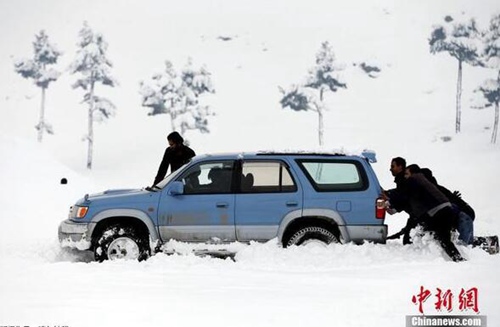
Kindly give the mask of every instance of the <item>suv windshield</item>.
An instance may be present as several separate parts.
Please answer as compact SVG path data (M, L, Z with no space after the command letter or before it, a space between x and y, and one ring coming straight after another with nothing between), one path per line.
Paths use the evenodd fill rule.
M179 174L189 163L189 162L179 168L179 169L165 177L162 181L157 184L156 185L157 188L163 189L165 186L167 184Z

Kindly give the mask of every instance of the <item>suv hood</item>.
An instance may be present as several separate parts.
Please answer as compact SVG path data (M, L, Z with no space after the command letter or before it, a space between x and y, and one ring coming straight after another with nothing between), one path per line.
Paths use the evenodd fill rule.
M140 189L110 189L101 193L101 194L106 195L124 194L131 193L135 193L140 191Z
M141 202L150 197L155 193L150 192L143 189L110 189L103 192L92 194L87 194L76 204L86 204L84 205L95 204L104 201L108 202L121 201L125 198L130 202Z
M88 200L92 200L98 198L109 196L125 195L126 194L140 193L143 190L139 189L110 189L103 192L93 194L86 196Z

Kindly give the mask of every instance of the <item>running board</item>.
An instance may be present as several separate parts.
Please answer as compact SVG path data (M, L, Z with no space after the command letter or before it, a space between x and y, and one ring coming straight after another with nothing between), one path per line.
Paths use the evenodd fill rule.
M231 258L233 261L236 254L236 252L229 251L227 250L217 250L199 249L195 249L190 252L197 256L204 257L208 257L206 256L222 259ZM184 255L185 253L180 252L173 250L164 250L158 252L163 253L169 255L177 254L180 255Z

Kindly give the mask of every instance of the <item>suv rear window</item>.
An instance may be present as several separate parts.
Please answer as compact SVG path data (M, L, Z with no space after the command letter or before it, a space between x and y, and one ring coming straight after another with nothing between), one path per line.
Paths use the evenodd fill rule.
M297 187L292 177L284 163L276 161L247 161L242 164L241 193L264 193L287 192L297 192Z
M296 160L317 192L340 191L358 191L367 189L368 185L366 174L359 162L352 160L308 160Z

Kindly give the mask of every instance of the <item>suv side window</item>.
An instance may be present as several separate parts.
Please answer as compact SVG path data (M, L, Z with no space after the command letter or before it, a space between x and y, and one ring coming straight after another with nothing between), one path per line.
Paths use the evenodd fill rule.
M223 161L217 161L200 163L192 167L180 176L178 180L183 182L184 186L184 194L214 194L229 193L231 192L232 178L234 167L234 162L230 160Z
M351 160L340 160L336 161L332 160L298 160L299 165L306 175L316 191L320 192L339 191L359 191L367 189L368 183L365 171L359 162Z
M240 191L243 193L264 193L287 192L293 192L297 191L297 187L287 167L283 162L275 161L247 161L242 163L242 167L241 186Z

